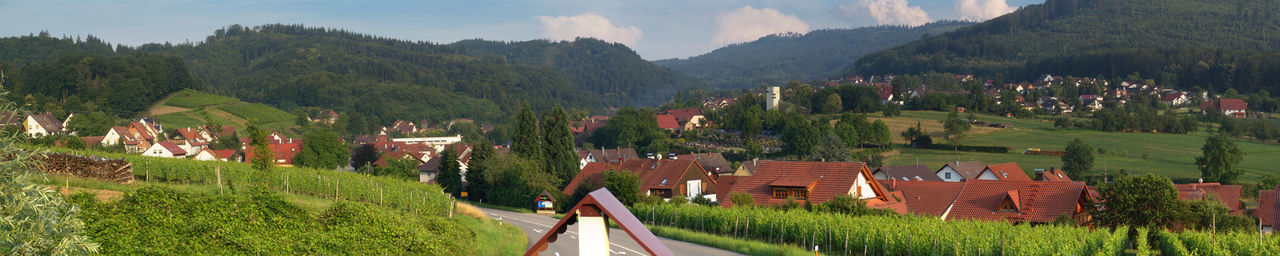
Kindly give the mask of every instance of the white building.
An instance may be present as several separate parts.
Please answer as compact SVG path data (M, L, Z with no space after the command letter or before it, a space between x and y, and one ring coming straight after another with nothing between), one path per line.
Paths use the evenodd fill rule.
M62 123L57 120L57 118L49 114L41 114L37 115L28 115L23 123L23 127L28 137L35 138L46 136L52 134L56 134L64 131Z
M463 136L459 134L454 136L434 137L403 138L395 138L389 139L393 142L399 142L407 144L421 144L430 146L434 148L439 152L444 150L444 146L462 142L463 140Z
M177 145L171 142L165 141L154 144L142 153L143 156L159 157L176 158L185 157L187 154L187 152Z
M770 86L766 94L766 111L777 109L779 105L781 95L780 91L780 87L776 86Z
M219 161L219 158L214 152L207 148L203 148L197 153L196 153L192 159L200 161Z

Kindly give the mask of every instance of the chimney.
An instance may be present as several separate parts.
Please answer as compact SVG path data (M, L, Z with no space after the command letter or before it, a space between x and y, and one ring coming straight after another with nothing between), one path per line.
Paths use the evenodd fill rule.
M890 189L896 190L896 187L897 179L890 179L892 180L891 184Z
M754 165L758 165L758 158L753 158L752 163Z

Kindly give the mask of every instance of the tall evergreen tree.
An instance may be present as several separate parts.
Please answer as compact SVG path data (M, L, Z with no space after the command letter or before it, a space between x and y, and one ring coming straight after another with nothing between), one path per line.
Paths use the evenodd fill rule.
M440 161L438 171L436 178L437 183L444 188L444 191L456 197L459 196L462 189L462 184L460 167L460 163L457 161L458 157L454 149L450 148L446 148L438 157L440 157Z
M487 200L487 192L490 186L488 182L487 174L491 164L489 160L493 158L496 153L491 142L486 139L480 139L474 146L468 166L468 170L465 175L465 179L468 183L466 190L470 192L468 198L471 200L483 201Z
M515 123L516 127L512 145L512 152L521 157L529 159L535 159L543 157L542 150L542 140L538 125L538 121L534 113L531 109L528 103L524 103L516 118Z
M1206 139L1206 143L1202 147L1202 156L1196 158L1196 163L1201 171L1201 176L1205 182L1216 182L1224 184L1237 184L1239 176L1243 172L1238 167L1243 158L1244 153L1240 151L1233 140L1229 138L1224 134L1220 134Z
M847 161L850 160L851 156L849 148L837 134L833 130L828 130L824 135L820 144L815 150L814 156L817 160L835 162Z
M577 173L579 164L577 155L574 149L574 143L571 131L568 126L568 114L561 106L557 105L552 111L544 113L542 120L542 130L545 134L543 147L544 159L544 166L549 174L555 175L563 183L558 186L565 186Z
M1094 164L1093 150L1091 146L1084 143L1080 138L1076 138L1068 144L1062 157L1063 169L1069 176L1076 177L1090 170Z

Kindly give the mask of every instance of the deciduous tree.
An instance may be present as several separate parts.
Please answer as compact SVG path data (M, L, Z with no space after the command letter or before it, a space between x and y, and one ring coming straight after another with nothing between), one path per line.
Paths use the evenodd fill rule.
M1206 138L1206 142L1202 147L1202 156L1196 158L1196 163L1201 172L1201 176L1207 182L1216 182L1224 184L1236 184L1239 176L1243 171L1238 168L1239 164L1243 159L1244 153L1240 151L1233 140L1222 134L1219 135Z
M1078 138L1076 138L1068 144L1062 157L1063 169L1070 177L1078 177L1091 170L1094 162L1093 152L1094 152L1093 148L1082 140Z

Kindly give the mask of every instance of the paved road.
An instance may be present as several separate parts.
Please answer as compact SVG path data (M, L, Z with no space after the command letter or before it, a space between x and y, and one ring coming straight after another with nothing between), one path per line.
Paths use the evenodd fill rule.
M511 212L485 208L483 210L492 218L507 224L512 224L524 230L527 235L530 244L526 246L526 249L543 237L547 231L559 221L550 216L537 214ZM556 242L550 244L547 250L542 252L541 255L552 256L563 256L578 255L578 237L576 224L568 227L566 232L560 236ZM612 255L648 255L643 248L621 229L611 228L609 233ZM737 253L685 242L658 237L676 255L705 255L709 256L720 255L743 255Z

